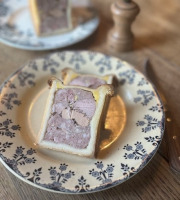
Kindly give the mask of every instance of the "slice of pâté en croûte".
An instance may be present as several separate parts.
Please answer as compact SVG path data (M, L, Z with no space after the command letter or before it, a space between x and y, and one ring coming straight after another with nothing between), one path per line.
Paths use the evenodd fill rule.
M104 115L106 114L107 108L109 102L109 98L113 95L114 91L111 85L102 85L96 89L92 89L79 86L66 86L62 84L62 82L56 79L51 79L50 84L49 95L47 100L46 107L42 121L41 128L37 139L37 143L40 147L52 149L72 154L76 154L81 156L90 157L94 157L96 151L100 133L101 128L104 124Z

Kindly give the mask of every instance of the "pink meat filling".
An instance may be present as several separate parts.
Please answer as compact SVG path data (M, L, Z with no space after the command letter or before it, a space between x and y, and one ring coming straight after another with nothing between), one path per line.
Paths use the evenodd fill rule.
M72 80L68 85L71 85L82 86L95 89L102 85L106 84L106 81L103 80L98 78L87 76L78 76L78 77Z
M50 117L48 121L46 133L44 139L46 140L56 142L54 143L66 144L79 149L87 148L90 138L90 122L95 112L96 108L96 102L91 92L80 89L72 89L61 89L56 92L55 95Z

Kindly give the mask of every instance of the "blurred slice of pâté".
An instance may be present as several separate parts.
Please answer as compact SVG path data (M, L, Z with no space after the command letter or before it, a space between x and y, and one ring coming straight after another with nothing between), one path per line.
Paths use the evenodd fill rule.
M71 4L70 0L29 0L30 9L33 23L35 28L36 34L39 36L49 36L59 34L65 32L66 32L72 29L71 10Z

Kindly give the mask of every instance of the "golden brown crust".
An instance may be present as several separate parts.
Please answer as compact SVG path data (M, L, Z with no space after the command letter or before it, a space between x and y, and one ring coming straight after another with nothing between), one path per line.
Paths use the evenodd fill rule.
M70 68L63 68L65 69L61 70L61 77L63 81L65 78L71 70Z
M107 92L106 92L108 96L113 96L114 94L114 86L110 84L105 84L107 85L102 85L105 86L107 88Z
M113 88L117 88L119 83L118 79L115 75L111 75L113 76L112 85L115 87Z

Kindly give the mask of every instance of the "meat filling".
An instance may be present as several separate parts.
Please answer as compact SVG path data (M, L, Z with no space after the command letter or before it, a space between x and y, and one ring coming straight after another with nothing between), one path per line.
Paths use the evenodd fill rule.
M69 85L83 86L86 87L95 89L102 85L106 84L106 81L103 80L98 78L87 76L79 76L77 77L70 82Z
M96 102L91 92L80 89L74 88L72 89L61 89L56 92L55 95L50 117L48 121L46 133L44 137L45 140L52 141L56 143L65 144L69 145L75 148L82 149L87 147L91 136L90 133L90 122L95 112L96 108Z

